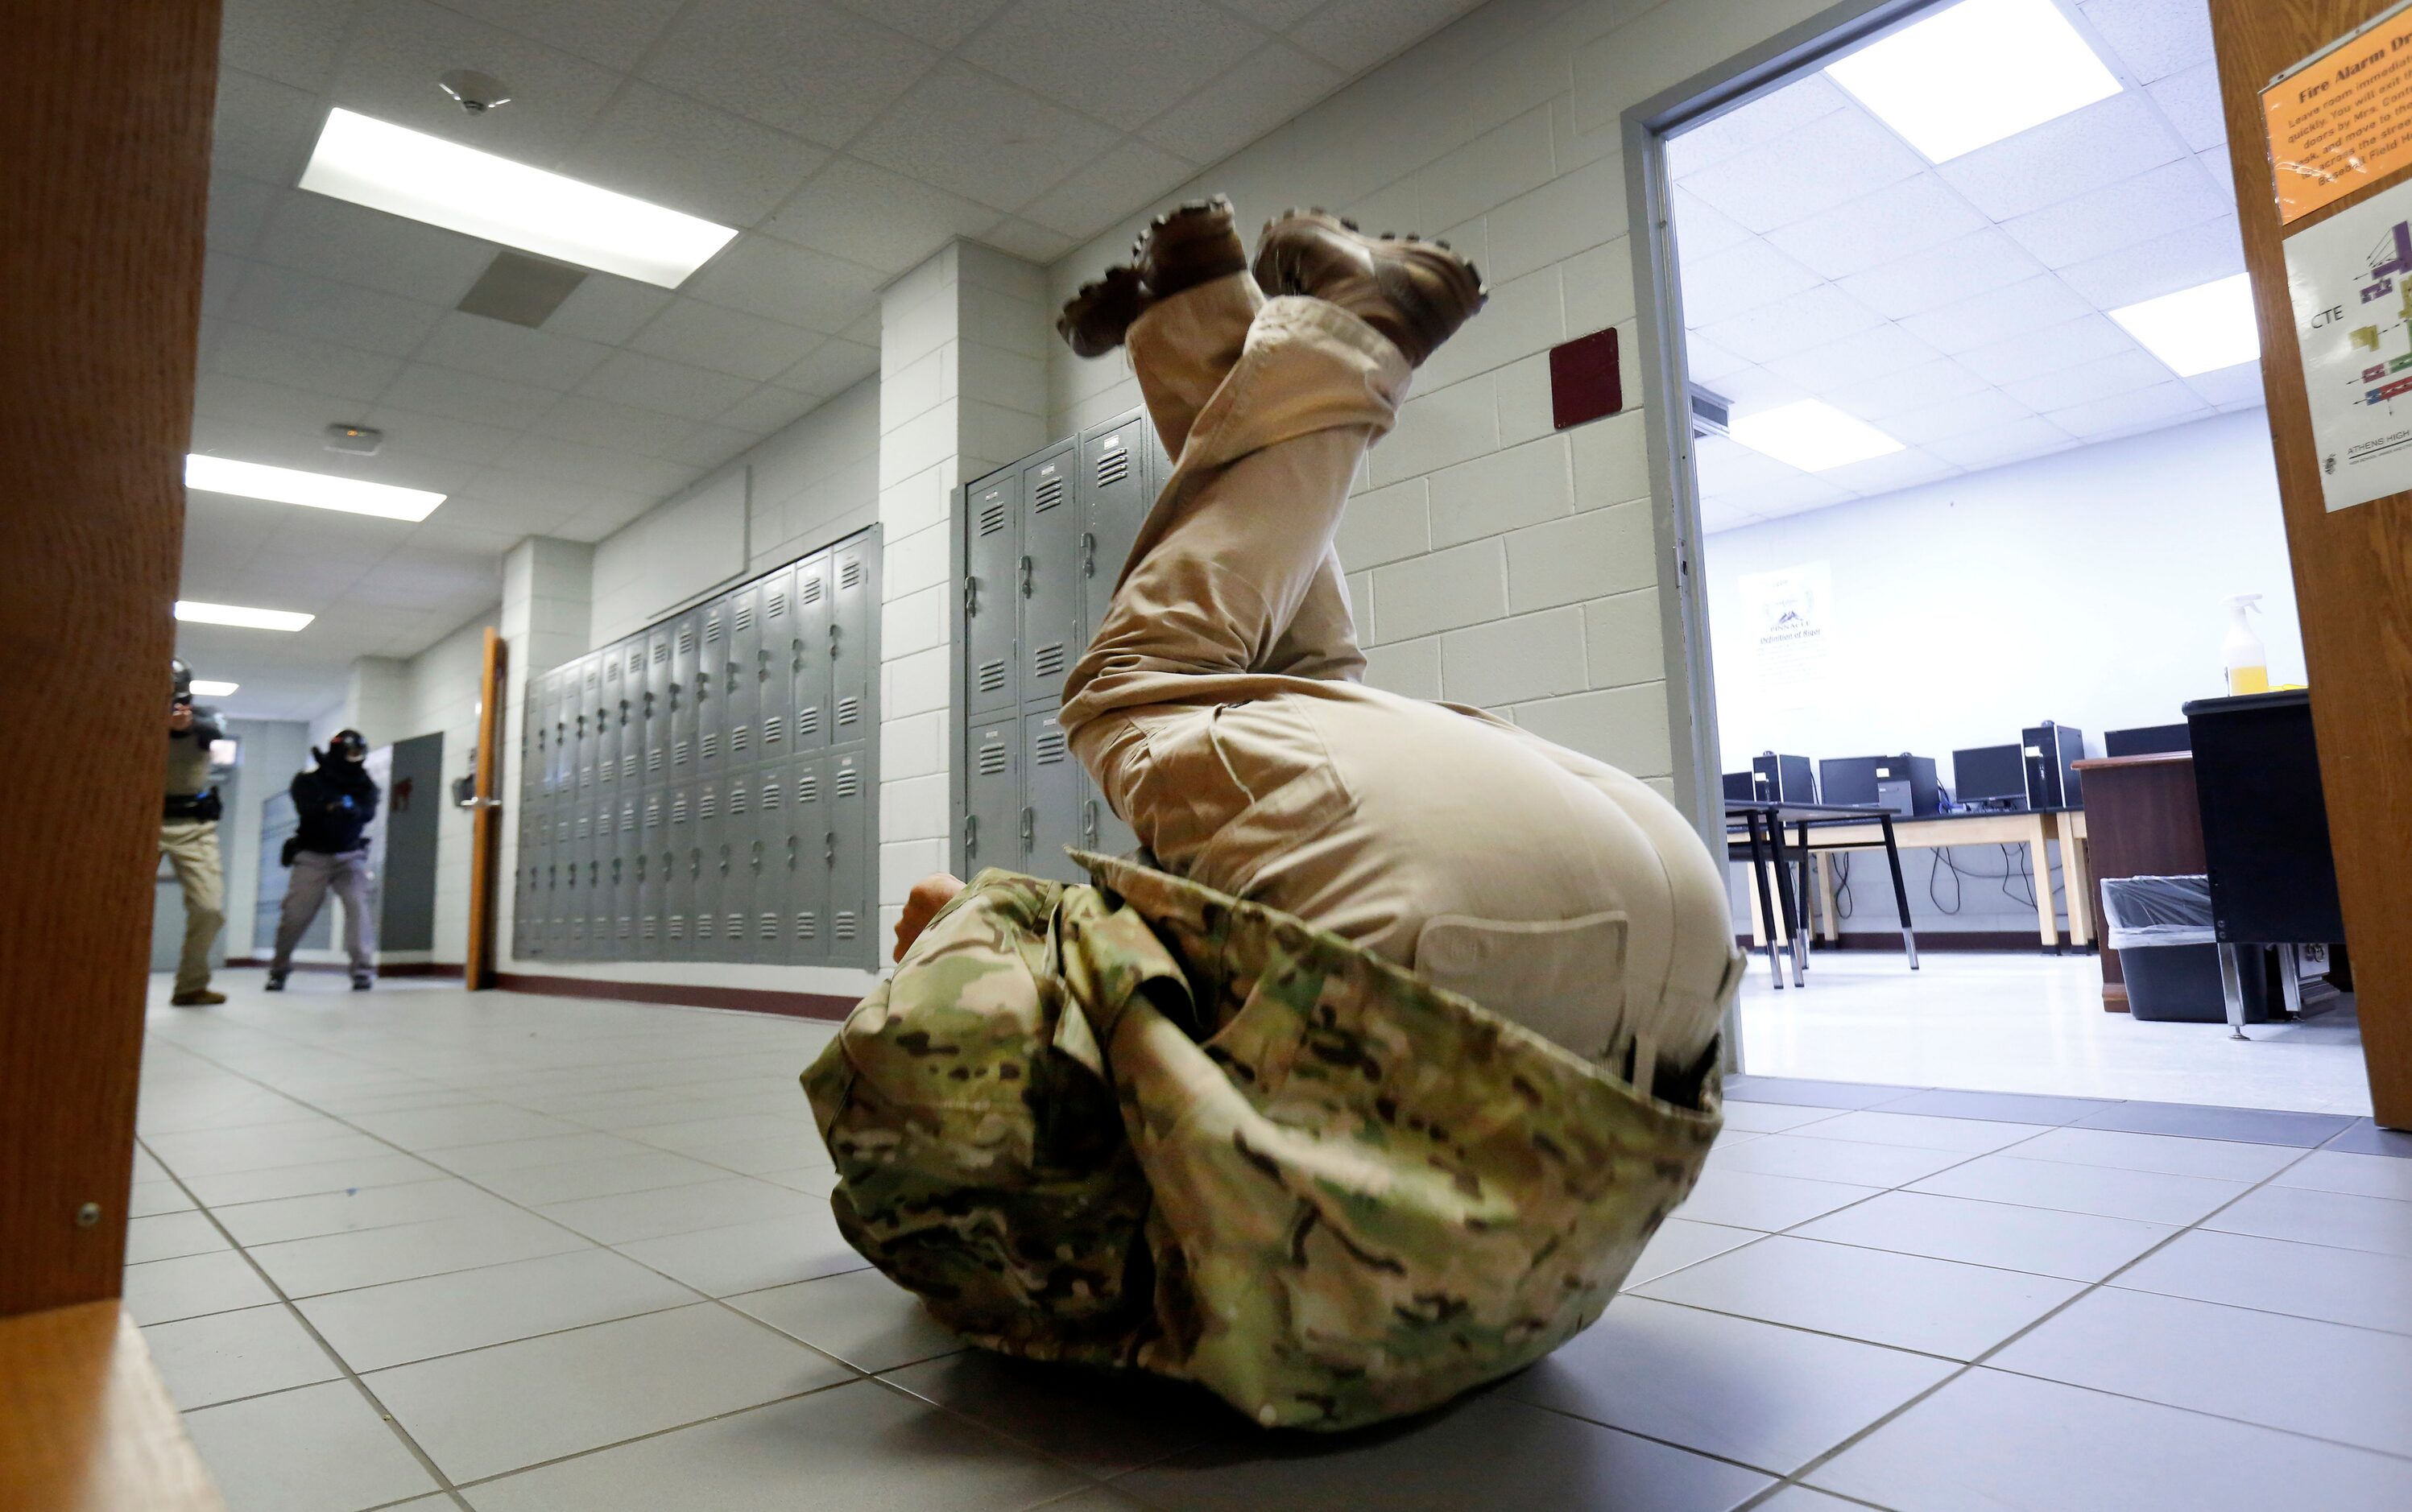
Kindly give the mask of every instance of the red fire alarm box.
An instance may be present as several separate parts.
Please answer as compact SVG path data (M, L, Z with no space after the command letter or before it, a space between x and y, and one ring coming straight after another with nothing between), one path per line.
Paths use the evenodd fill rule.
M1622 411L1622 380L1617 330L1611 327L1561 344L1550 351L1550 370L1554 429L1561 431Z

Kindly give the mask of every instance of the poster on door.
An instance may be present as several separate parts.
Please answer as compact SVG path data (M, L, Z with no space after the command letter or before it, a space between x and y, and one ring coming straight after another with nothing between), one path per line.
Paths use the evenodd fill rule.
M2283 247L2326 509L2334 512L2412 489L2412 187L2400 183L2286 239Z
M1822 695L1828 673L1832 629L1830 564L1816 562L1772 571L1743 575L1739 580L1744 616L1751 635L1759 701L1764 708L1793 709L1813 706Z

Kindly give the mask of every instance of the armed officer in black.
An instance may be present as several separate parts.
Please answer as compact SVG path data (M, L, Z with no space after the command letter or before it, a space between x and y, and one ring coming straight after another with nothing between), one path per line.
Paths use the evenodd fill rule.
M281 991L289 974L294 947L315 919L331 888L343 902L346 946L354 991L366 991L374 982L375 923L372 912L374 880L366 831L376 812L380 791L363 767L369 747L356 729L338 731L324 752L314 751L316 766L295 775L290 789L299 822L298 833L287 843L285 859L292 871L284 901L267 987Z

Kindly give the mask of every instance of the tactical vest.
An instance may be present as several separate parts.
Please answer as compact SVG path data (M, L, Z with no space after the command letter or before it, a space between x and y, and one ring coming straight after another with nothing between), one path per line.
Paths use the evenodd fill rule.
M1678 1106L1297 918L1131 863L1081 854L1095 888L986 871L929 926L895 976L863 1002L802 1079L841 1178L831 1200L847 1240L967 1341L1011 1355L1141 1369L1202 1384L1262 1425L1336 1431L1427 1408L1540 1358L1596 1320L1662 1220L1689 1192L1722 1122L1713 1058L1691 1106Z

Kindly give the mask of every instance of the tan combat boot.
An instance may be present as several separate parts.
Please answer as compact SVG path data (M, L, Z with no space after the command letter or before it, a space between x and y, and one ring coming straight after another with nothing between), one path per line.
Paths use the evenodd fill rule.
M1058 333L1083 358L1098 357L1123 344L1129 326L1155 302L1213 280L1247 271L1247 252L1236 230L1230 200L1220 198L1187 203L1156 218L1134 242L1130 263L1110 268L1101 279L1084 286L1064 307L1057 323Z
M1266 296L1301 295L1333 302L1366 321L1419 366L1486 302L1487 293L1474 266L1441 242L1362 233L1351 223L1322 210L1292 210L1268 223L1260 236L1254 263L1254 274Z

